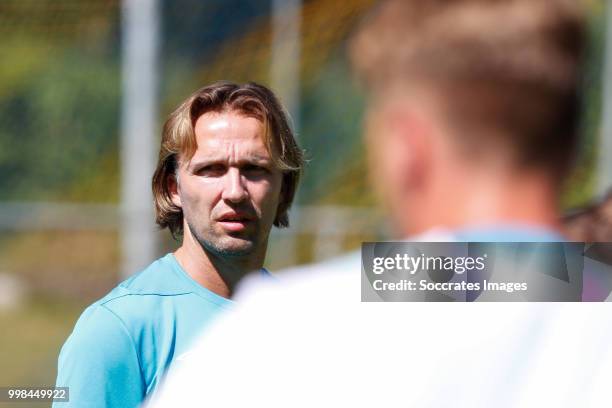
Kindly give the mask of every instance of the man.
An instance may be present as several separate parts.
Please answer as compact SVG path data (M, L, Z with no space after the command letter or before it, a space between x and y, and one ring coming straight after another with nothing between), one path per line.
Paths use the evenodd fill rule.
M382 3L358 30L349 44L353 65L368 89L367 142L373 178L400 238L431 240L500 241L551 241L562 239L557 206L559 192L576 143L581 54L584 43L584 18L577 2L561 0L391 0ZM189 361L180 363L153 407L217 405L226 407L257 406L497 407L528 406L610 406L608 379L612 372L612 327L603 305L560 306L553 304L360 303L361 260L358 253L288 273L281 291L259 282L243 287L243 310L222 320L205 334ZM232 353L217 353L219 347Z
M249 272L262 269L271 226L288 227L288 211L294 197L303 163L302 153L296 142L283 109L271 91L258 84L237 85L229 82L219 82L196 91L171 114L163 129L159 159L153 181L157 223L163 228L168 228L175 237L182 236L182 244L176 251L157 260L143 271L120 284L106 296L85 310L62 349L59 359L57 385L70 387L70 404L76 406L135 407L154 391L164 372L175 358L181 359L194 335L220 313L232 305L231 297L237 282Z

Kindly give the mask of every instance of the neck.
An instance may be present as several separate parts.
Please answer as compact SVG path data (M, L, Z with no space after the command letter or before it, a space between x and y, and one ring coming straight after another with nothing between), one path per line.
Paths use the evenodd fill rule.
M436 228L455 230L467 227L482 227L499 225L532 226L560 232L561 226L557 203L558 192L546 178L532 175L502 177L481 172L481 174L468 177L460 177L425 193L422 200L409 211L413 214L419 214L419 217L411 217L408 229L409 234L417 234Z
M222 257L209 251L204 249L191 234L188 229L185 229L183 241L181 246L174 254L181 267L197 282L204 287L221 296L227 298L231 297L238 282L248 273L262 268L265 255L265 251L255 251L259 254L252 254L243 256L229 257Z

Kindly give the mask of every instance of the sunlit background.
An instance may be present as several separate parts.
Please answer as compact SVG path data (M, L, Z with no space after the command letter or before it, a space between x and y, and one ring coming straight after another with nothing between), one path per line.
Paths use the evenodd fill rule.
M357 247L362 241L386 238L388 230L368 184L360 130L364 99L351 78L344 52L345 39L374 0L182 0L178 1L58 0L1 0L0 5L0 328L0 385L53 385L59 349L83 308L105 294L122 279L178 245L167 232L159 232L153 223L150 184L162 123L169 112L194 90L215 80L256 81L272 87L288 107L309 162L292 214L292 228L272 233L266 266L273 271L291 265L324 259ZM610 180L602 176L602 129L609 128L602 114L606 84L603 78L606 38L604 1L589 1L591 13L589 64L585 74L583 138L578 164L564 196L565 209L581 206L603 193Z

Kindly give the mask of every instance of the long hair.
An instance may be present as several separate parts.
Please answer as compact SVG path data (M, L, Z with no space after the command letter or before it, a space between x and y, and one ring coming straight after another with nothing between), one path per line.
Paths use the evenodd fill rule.
M277 167L282 170L283 176L280 201L274 223L275 227L285 227L289 226L288 211L294 198L304 163L303 152L298 145L289 123L288 115L273 92L264 86L252 82L241 85L225 81L221 81L199 89L183 102L169 117L164 125L159 156L152 182L157 224L162 228L168 227L175 239L183 234L183 210L172 202L168 184L169 177L175 177L179 163L192 158L197 148L195 133L195 123L200 116L208 112L217 112L234 111L260 120L265 127L264 142Z

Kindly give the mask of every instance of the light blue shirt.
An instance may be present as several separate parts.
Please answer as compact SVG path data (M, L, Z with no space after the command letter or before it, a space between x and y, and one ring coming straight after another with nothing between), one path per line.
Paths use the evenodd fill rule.
M567 240L557 231L545 227L517 224L501 224L476 227L465 227L452 232L455 236L457 241L462 242L563 242Z
M154 390L172 361L187 351L192 340L220 313L232 307L233 302L210 291L193 280L181 267L173 255L168 253L139 273L121 283L107 295L87 308L78 320L73 331L62 348L58 364L58 375L56 385L69 387L69 403L54 403L55 407L136 407Z

